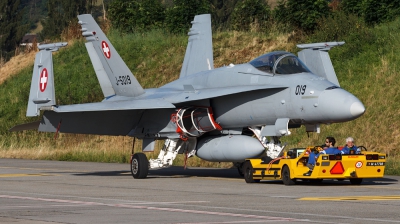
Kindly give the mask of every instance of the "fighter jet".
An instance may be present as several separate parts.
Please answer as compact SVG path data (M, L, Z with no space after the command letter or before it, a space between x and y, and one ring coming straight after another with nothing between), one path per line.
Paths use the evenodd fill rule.
M215 162L233 162L239 170L245 159L266 157L272 159L277 158L282 152L284 145L279 141L282 136L290 135L289 129L305 126L307 132L320 132L320 124L327 124L350 121L359 117L366 111L361 101L340 86L331 62L328 52L332 47L344 44L344 42L317 43L297 45L302 49L297 56L289 52L279 51L267 53L244 64L232 64L214 69L211 24L211 18L209 14L195 16L188 34L189 38L182 68L178 79L159 88L143 89L106 36L91 15L78 15L79 23L82 27L82 34L86 39L86 47L104 96L101 102L67 105L56 105L54 87L52 52L67 44L59 43L40 46L35 61L27 112L26 116L40 116L40 111L44 111L41 120L34 123L19 125L10 130L16 131L30 129L37 129L42 132L71 133L119 136L128 136L143 140L142 152L133 154L131 160L131 171L134 179L146 178L149 170L171 166L178 153L188 157L197 156L202 159ZM148 160L143 152L154 151L155 140L166 140L157 159Z

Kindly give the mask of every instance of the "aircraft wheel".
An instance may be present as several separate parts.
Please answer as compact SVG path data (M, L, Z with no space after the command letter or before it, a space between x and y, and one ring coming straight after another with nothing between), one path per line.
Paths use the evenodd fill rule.
M145 154L141 153L137 153L133 155L131 163L131 171L133 178L138 179L143 179L147 177L149 168L149 163Z
M242 172L243 170L244 176L244 180L245 178L246 183L251 183L260 182L260 180L254 180L253 177L253 171L254 171L250 161L246 161L245 163L244 161Z
M360 185L362 183L363 179L361 178L351 178L353 179L349 179L351 184L356 185Z
M288 167L289 166L284 166L282 170L282 180L285 185L293 185L295 184L295 180L293 179L291 179L290 175L290 171Z

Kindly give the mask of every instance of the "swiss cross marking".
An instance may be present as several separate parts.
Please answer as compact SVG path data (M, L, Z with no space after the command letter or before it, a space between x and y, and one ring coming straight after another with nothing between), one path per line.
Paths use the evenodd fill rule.
M39 87L41 92L44 92L47 86L48 78L48 73L46 68L44 68L41 73L39 83Z
M108 45L105 41L102 41L102 49L105 56L106 56L109 60L111 56L111 52L110 49Z

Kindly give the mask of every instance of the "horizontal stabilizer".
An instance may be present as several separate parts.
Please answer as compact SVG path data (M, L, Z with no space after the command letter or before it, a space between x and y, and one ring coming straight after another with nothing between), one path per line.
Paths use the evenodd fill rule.
M40 121L36 121L34 122L28 123L17 125L13 127L10 129L8 130L12 132L16 131L31 130L37 130L40 124Z
M146 99L144 100L122 101L109 101L93 103L78 104L61 106L57 107L53 107L53 111L58 112L56 113L77 112L100 111L107 111L128 110L151 109L172 108L176 107L172 104L163 100L155 99Z

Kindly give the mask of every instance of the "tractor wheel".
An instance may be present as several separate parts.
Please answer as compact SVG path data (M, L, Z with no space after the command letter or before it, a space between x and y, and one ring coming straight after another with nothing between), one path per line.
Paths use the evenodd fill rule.
M254 171L250 161L246 161L243 165L243 169L242 170L244 174L244 178L246 182L247 183L251 183L260 182L260 180L254 180L253 177L253 171Z
M292 185L296 184L296 183L294 179L291 179L290 175L290 171L288 167L289 166L284 166L282 170L282 180L285 185Z

